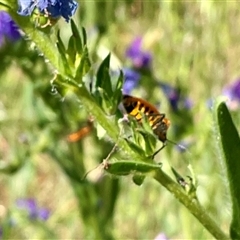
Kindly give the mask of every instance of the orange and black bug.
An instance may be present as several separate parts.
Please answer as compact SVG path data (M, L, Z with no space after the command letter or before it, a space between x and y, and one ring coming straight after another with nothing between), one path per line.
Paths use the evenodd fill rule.
M128 95L124 95L123 98L123 105L126 110L127 113L132 116L139 122L142 120L144 114L147 118L152 129L154 134L157 135L159 140L163 143L162 147L155 152L152 157L155 158L153 157L166 146L166 142L170 140L167 139L167 131L170 125L170 121L166 118L164 113L160 113L153 105L142 99Z

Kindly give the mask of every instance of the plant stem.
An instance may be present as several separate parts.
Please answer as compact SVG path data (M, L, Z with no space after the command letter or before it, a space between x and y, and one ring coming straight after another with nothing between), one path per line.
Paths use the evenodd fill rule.
M162 185L172 193L198 220L216 239L231 239L226 234L222 232L222 231L217 224L207 213L199 203L197 199L192 198L185 193L182 188L167 175L160 169L156 170L154 175L154 179Z
M116 126L115 122L111 121L107 118L105 114L99 106L95 102L93 98L88 91L84 86L80 86L82 87L77 87L75 92L79 97L79 98L88 111L94 116L96 120L106 131L108 135L114 142L118 142L118 145L121 150L127 153L128 156L133 159L137 159L140 161L145 161L145 159L141 156L140 156L132 150L127 142L119 136L119 128L117 127Z
M224 233L222 231L215 222L206 212L202 207L197 200L192 198L186 194L180 186L161 170L155 171L154 179L158 181L162 185L175 195L175 196L199 221L216 239L229 239L229 237ZM101 108L96 105L98 104L94 104L94 100L85 87L81 87L77 88L77 92L82 102L85 106L95 117L100 124L106 131L108 135L112 138L112 140L116 142L118 140L119 146L122 150L126 151L132 159L137 159L140 161L145 161L142 156L138 156L138 154L132 151L132 150L124 140L118 139L118 130L111 122L107 120L105 115L101 109Z

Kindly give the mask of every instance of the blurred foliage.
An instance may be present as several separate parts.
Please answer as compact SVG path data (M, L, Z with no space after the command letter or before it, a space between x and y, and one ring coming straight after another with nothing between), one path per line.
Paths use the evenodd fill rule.
M233 230L239 222L239 216L234 215L238 210L238 201L231 207L231 193L236 199L237 192L229 191L225 165L223 161L231 146L228 141L233 135L224 133L226 125L219 123L216 116L219 111L217 106L214 111L215 119L214 123L212 110L206 102L221 95L223 86L239 76L240 31L236 24L240 19L240 11L237 1L228 2L200 1L195 3L184 1L148 1L81 1L79 10L74 17L76 24L60 21L53 27L31 29L29 18L17 16L15 11L9 10L13 17L29 36L15 43L8 43L0 49L0 86L1 90L0 103L0 187L0 225L4 233L3 238L31 238L138 239L153 239L162 231L169 239L213 239L212 235L167 191L157 183L166 180L166 174L178 180L190 175L193 182L198 200L209 215L214 219L220 229L228 234L231 221ZM187 151L179 151L171 142L156 157L154 161L146 157L155 145L157 140L150 138L145 142L147 130L135 131L138 127L132 121L129 127L124 121L118 106L121 100L121 89L124 77L121 72L117 77L113 77L111 71L118 71L124 67L133 67L130 59L125 56L126 49L137 36L142 36L144 49L152 53L153 61L150 69L137 69L141 76L138 86L132 91L132 95L140 97L159 107L172 122L167 137L174 142L187 141ZM34 197L44 206L50 209L51 217L45 222L30 219L15 207L15 200L25 197ZM188 109L184 108L174 111L159 84L164 82L178 89L182 96L188 96L192 102L192 108ZM67 135L87 126L88 118L94 116L93 128L88 135L76 142L68 142ZM238 110L231 114L236 127L235 136L239 130L240 116ZM183 185L176 183L176 187L182 188L183 195L187 191ZM123 132L128 127L133 138L129 138L127 130ZM230 236L235 237L238 233L232 231ZM236 184L238 176L230 184ZM235 154L231 159L238 160ZM235 216L235 220L231 220L231 215ZM226 108L226 115L231 118ZM142 187L133 183L132 179Z

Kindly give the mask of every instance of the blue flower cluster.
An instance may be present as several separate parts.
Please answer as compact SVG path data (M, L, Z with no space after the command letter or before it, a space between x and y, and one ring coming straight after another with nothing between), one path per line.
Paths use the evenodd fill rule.
M20 209L27 211L28 215L31 220L40 220L45 221L49 218L50 214L49 210L45 208L42 208L38 207L36 200L32 198L29 198L25 199L18 199L16 203L17 207Z
M176 87L174 87L166 83L162 82L160 82L159 85L167 98L171 107L173 111L177 112L179 109L180 108L187 109L191 109L193 104L191 100L187 97L181 95L180 89Z
M140 75L138 72L130 68L123 68L124 79L123 92L125 94L130 94L132 90L136 87L137 87L138 84L141 76Z
M58 18L62 16L67 22L68 22L73 15L76 11L78 4L76 1L72 0L18 0L19 9L18 10L18 14L25 16L27 16L31 15L34 9L37 8L41 14L47 14L52 18Z
M16 41L21 38L21 36L19 32L19 29L15 22L12 19L9 14L3 11L0 11L0 47L4 44L6 40L11 41Z
M231 110L237 110L239 108L240 104L240 79L238 78L230 84L226 85L223 89L223 95L227 97L229 101L227 102L228 106Z
M162 232L158 234L154 239L155 240L168 240L167 236L163 233Z
M126 94L130 94L133 89L137 86L140 80L141 76L140 71L143 69L150 69L152 61L152 54L142 49L142 38L140 37L136 37L127 49L125 53L126 57L130 59L132 63L132 67L130 68L124 68L123 70L125 81L123 87L123 93Z
M55 19L61 17L61 16L68 22L73 15L76 11L78 6L77 2L73 0L18 0L19 7L17 12L21 15L28 16L32 14L35 8L37 8L41 14L48 14L51 18ZM0 11L0 48L4 44L5 40L11 41L15 41L21 38L18 27L11 17L7 12Z
M142 38L140 37L138 37L134 39L134 40L127 50L126 51L126 57L130 58L133 64L134 68L138 69L143 68L150 68L152 61L152 56L149 52L142 50Z
M34 220L45 221L49 219L50 215L50 211L46 208L39 207L35 199L31 198L21 198L16 201L16 206L18 210L21 210L26 212L29 219L29 220L34 221ZM8 222L7 226L4 227L12 228L18 224L18 220L19 219L10 217L7 222ZM0 226L0 240L4 234L5 228L2 226Z

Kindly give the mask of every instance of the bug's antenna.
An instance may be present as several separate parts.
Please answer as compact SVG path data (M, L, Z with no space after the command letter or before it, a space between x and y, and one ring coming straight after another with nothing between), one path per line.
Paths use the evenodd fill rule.
M166 139L165 143L164 141L162 147L155 152L152 156L152 158L153 160L155 156L164 148L165 148L165 147L167 144L168 141L170 143L177 146L182 150L189 152L187 148L184 146L168 139Z
M188 149L186 147L182 145L172 141L168 139L167 138L167 142L171 143L177 146L182 150L186 151Z
M188 149L188 148L181 144L179 144L168 139L167 140L168 142L173 144L177 146L182 150L187 152L188 154L192 154L191 153Z

